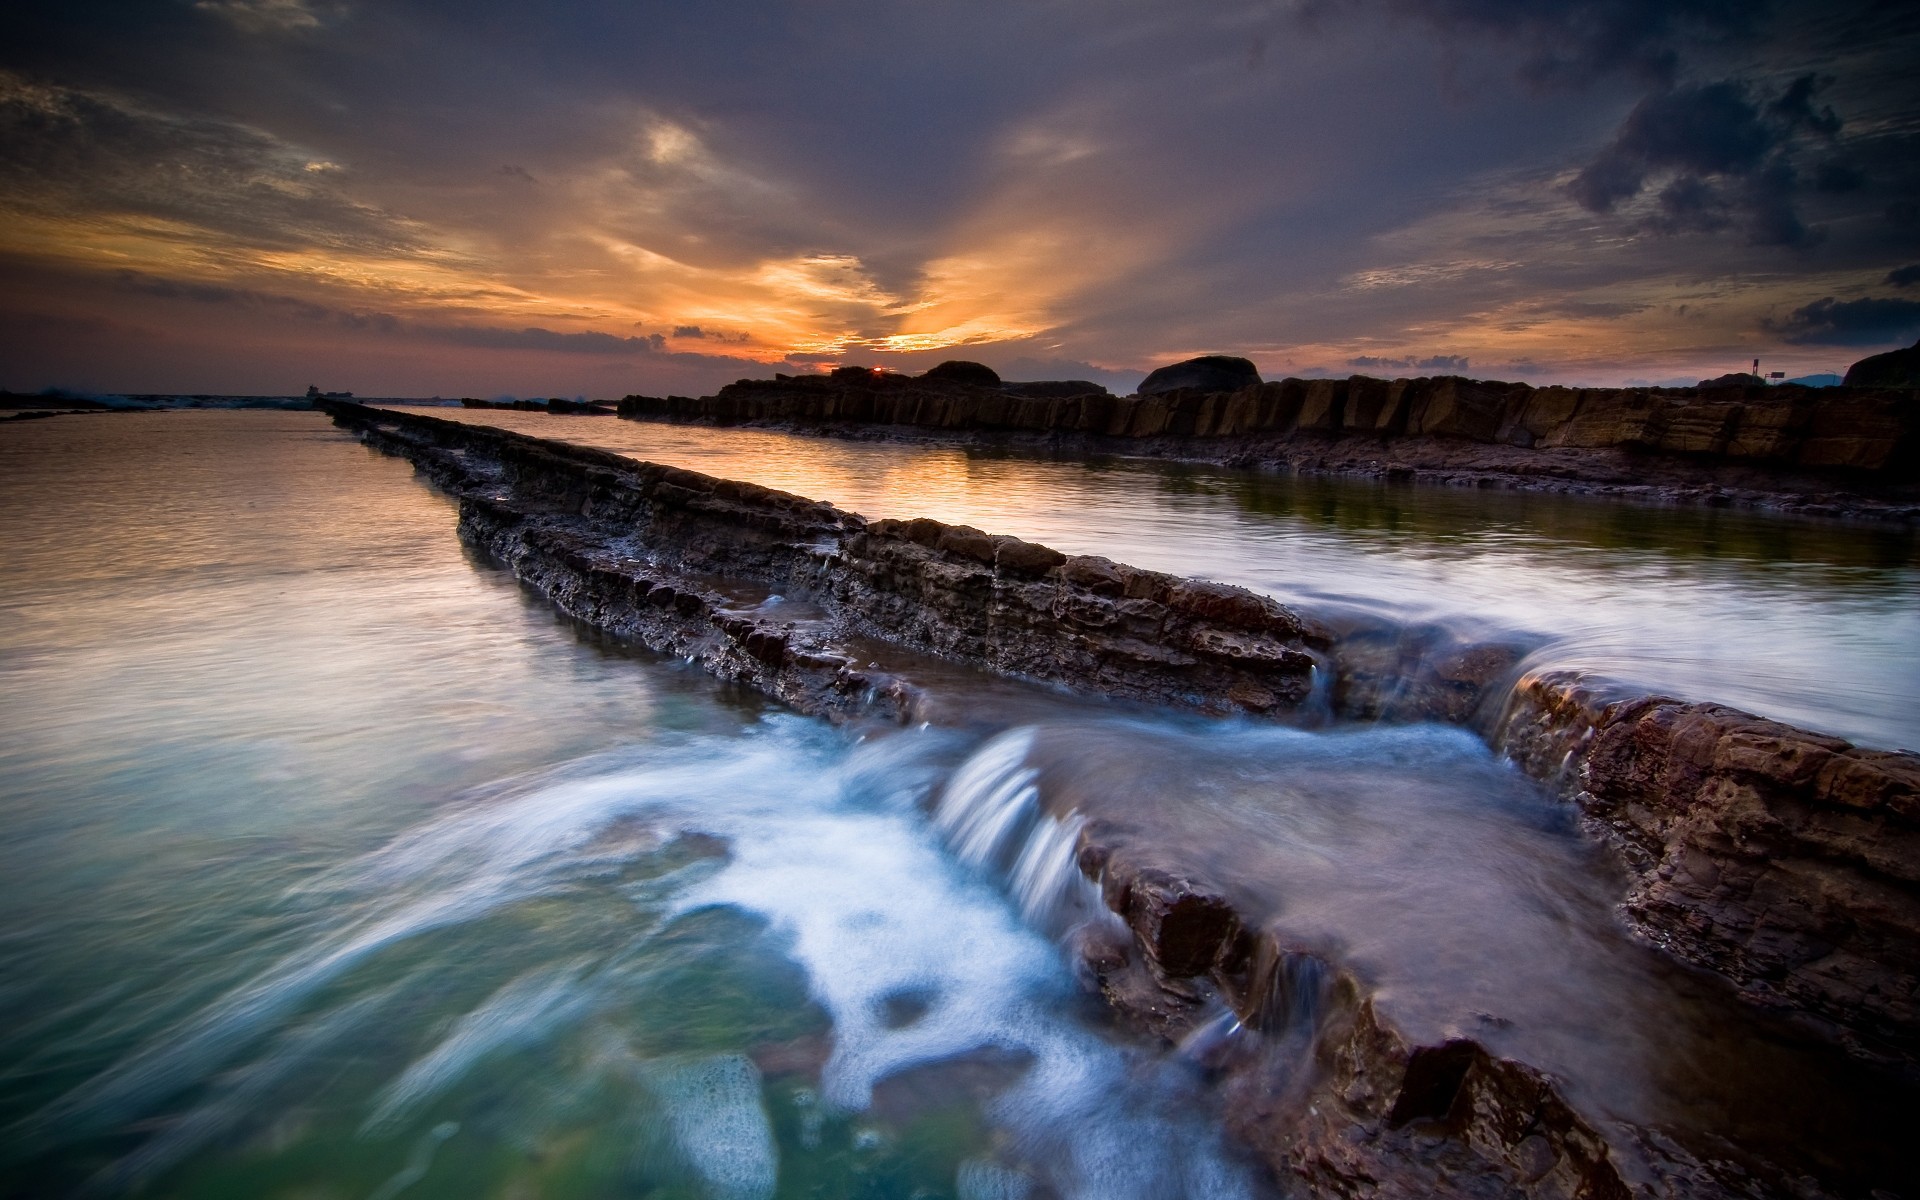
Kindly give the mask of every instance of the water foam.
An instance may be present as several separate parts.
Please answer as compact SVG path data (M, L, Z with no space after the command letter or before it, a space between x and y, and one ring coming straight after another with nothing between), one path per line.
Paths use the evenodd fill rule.
M826 1108L849 1114L867 1109L877 1084L900 1071L983 1052L1030 1065L987 1106L1007 1162L969 1169L967 1187L981 1195L1017 1195L1016 1180L1032 1175L1065 1200L1191 1194L1233 1197L1251 1192L1179 1071L1112 1045L1068 1016L1072 982L1055 945L1025 923L981 868L1006 870L1023 909L1043 914L1057 905L1079 830L1040 812L1018 733L983 746L948 783L945 812L930 825L922 810L952 745L936 735L903 733L854 747L813 723L780 716L745 737L692 737L572 776L485 798L446 814L343 870L315 895L350 917L317 926L308 944L63 1101L70 1115L95 1122L149 1108L209 1065L272 1033L350 966L395 943L605 874L610 832L638 821L656 846L680 832L716 835L729 846L725 861L646 882L664 923L718 905L761 916L805 973L810 994L832 1020L834 1037L819 1089ZM517 974L462 1016L376 1096L366 1131L395 1131L489 1055L555 1034L600 1007L596 993L632 982L618 970L570 960ZM779 1171L755 1070L744 1058L644 1063L636 1074L664 1099L674 1140L709 1193L729 1199L768 1196ZM907 1020L889 1019L889 1002L909 993L926 1003ZM940 832L958 835L965 863L945 853Z

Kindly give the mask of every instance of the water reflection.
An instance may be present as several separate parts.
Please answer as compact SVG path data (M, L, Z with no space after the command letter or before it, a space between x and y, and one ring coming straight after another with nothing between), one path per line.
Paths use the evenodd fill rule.
M1911 531L1781 519L1731 510L1649 507L1585 498L1293 478L1115 460L1085 464L962 451L948 446L855 442L775 433L491 411L435 410L435 414L567 439L825 499L871 516L928 516L1163 570L1236 582L1320 610L1349 609L1413 620L1466 621L1542 644L1534 664L1588 668L1648 689L1718 701L1880 746L1920 747L1920 543Z
M926 790L966 747L927 733L885 747L761 706L678 666L590 645L498 571L462 557L450 508L398 461L368 452L315 415L202 412L48 421L0 433L0 604L1 871L10 901L0 921L0 1196L138 1193L157 1196L804 1195L1257 1196L1261 1187L1220 1139L1209 1104L1180 1062L1112 1044L1081 1018L1063 962L996 889L947 857L922 813Z

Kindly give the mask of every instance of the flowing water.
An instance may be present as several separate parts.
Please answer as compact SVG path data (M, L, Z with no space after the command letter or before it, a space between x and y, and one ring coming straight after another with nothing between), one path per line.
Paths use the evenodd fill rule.
M1554 803L1462 731L1420 726L1306 732L1166 716L1113 716L1038 694L968 729L829 728L723 687L681 664L599 643L458 545L450 502L312 413L203 412L70 417L0 427L0 830L0 1196L335 1197L1258 1197L1276 1186L1225 1138L1204 1063L1242 1031L1226 1021L1186 1048L1161 1052L1108 1028L1058 940L1101 910L1071 858L1081 820L1119 821L1206 866L1250 913L1279 913L1314 950L1359 972L1410 1030L1462 1031L1556 1071L1591 1112L1661 1127L1693 1147L1729 1137L1826 1176L1898 1182L1885 1083L1736 1011L1717 987L1668 967L1623 937L1608 912L1621 884ZM1212 476L971 458L942 451L578 421L665 442L690 467L757 478L873 511L917 511L1138 561L1185 552L1226 555L1260 520ZM1747 525L1781 562L1804 550L1833 585L1832 606L1900 611L1911 558L1842 568L1840 542ZM1304 528L1330 547L1350 521L1356 563L1380 534L1335 490L1322 525L1283 505L1270 536ZM1423 523L1383 540L1381 578L1448 536ZM1140 492L1138 530L1111 502ZM1427 501L1365 492L1399 512ZM1654 538L1653 560L1694 563ZM1450 579L1444 550L1421 569Z
M1478 637L1513 638L1536 647L1528 665L1591 670L1637 687L1723 703L1878 747L1920 749L1920 538L1911 530L1785 519L1731 510L1647 507L1596 498L1402 486L1163 465L1142 461L1058 462L923 443L856 442L771 432L487 410L434 409L433 415L496 425L793 491L877 517L931 517L1144 567L1245 585L1317 614L1357 613L1414 623L1438 622Z

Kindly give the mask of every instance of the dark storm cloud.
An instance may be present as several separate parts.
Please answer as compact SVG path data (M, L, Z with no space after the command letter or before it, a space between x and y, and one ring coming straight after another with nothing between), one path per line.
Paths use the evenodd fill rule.
M337 166L244 124L157 112L122 97L33 82L0 69L0 204L57 215L78 211L146 217L181 222L243 238L258 246L390 252L411 247L416 241L402 223L341 193L330 180Z
M1099 379L1204 349L1242 349L1266 367L1377 357L1412 362L1440 344L1487 367L1542 348L1503 344L1513 330L1557 324L1625 348L1684 292L1774 289L1719 319L1731 338L1815 295L1854 299L1892 264L1916 261L1914 238L1883 215L1917 210L1911 18L1872 0L1376 0L905 4L860 0L692 5L416 0L347 4L301 0L17 0L0 8L0 67L16 85L0 98L0 207L68 217L90 239L94 274L130 263L235 293L225 301L128 283L126 295L344 328L387 314L376 334L442 346L441 362L475 346L651 369L671 356L649 339L799 362L839 362L901 331L947 338L934 355L992 362L1019 356L1061 364L1044 373ZM98 230L156 226L147 257L107 258ZM1794 270L1820 273L1820 284L1791 287ZM1578 203L1556 185L1579 170Z
M115 273L116 284L122 291L171 300L183 300L242 308L282 312L307 320L338 320L348 315L336 310L293 297L224 285L160 278L129 269L123 269Z
M1790 157L1801 133L1832 140L1842 124L1831 108L1814 109L1812 97L1828 81L1808 73L1794 80L1780 96L1768 101L1747 83L1731 80L1673 88L1650 96L1635 106L1611 143L1568 184L1568 195L1591 213L1606 214L1641 195L1655 180L1664 178L1648 227L1663 233L1695 233L1737 228L1757 245L1806 246L1820 236L1802 221L1793 203L1802 180ZM1850 168L1838 163L1823 165L1821 177L1831 191L1846 191L1861 178Z
M1688 47L1738 39L1750 34L1775 5L1757 0L1390 0L1391 9L1424 19L1447 33L1517 46L1521 76L1540 84L1572 85L1606 73L1625 71L1664 81L1672 77Z
M1903 288L1920 284L1920 264L1915 264L1893 270L1888 273L1884 281L1887 285Z
M1790 344L1861 346L1908 342L1920 334L1920 301L1897 298L1864 298L1842 302L1828 297L1791 311L1784 320L1768 326Z
M596 332L559 332L537 327L506 329L476 326L416 325L410 329L416 335L456 345L503 350L527 350L598 355L656 354L665 350L665 340L662 335L622 336Z

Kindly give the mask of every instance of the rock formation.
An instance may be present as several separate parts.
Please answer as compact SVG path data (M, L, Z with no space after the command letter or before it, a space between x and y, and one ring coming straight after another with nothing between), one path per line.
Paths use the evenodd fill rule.
M923 680L966 669L1062 684L1078 692L1216 712L1298 717L1325 703L1351 712L1465 719L1504 688L1520 650L1324 623L1243 589L1178 578L933 521L874 521L787 493L480 426L323 401L323 408L374 446L406 457L460 500L460 531L575 618L824 715L939 716ZM1116 1011L1141 1030L1186 1043L1222 1080L1233 1127L1302 1195L1590 1197L1822 1194L1812 1180L1786 1180L1743 1153L1702 1156L1653 1131L1596 1115L1540 1069L1497 1056L1469 1035L1418 1041L1400 1030L1338 958L1291 944L1195 869L1097 819L1082 827L1077 860L1114 919L1084 928L1075 954ZM1577 678L1545 677L1523 681L1493 735L1522 769L1565 788L1591 829L1616 850L1632 884L1624 912L1653 946L1726 978L1749 999L1818 1024L1854 1052L1911 1072L1920 1060L1915 998L1920 951L1920 759L1870 750L1722 708L1654 697L1607 698ZM1483 420L1486 408L1470 392L1424 410L1422 420ZM1417 676L1405 689L1382 684L1409 662Z
M1766 506L1810 513L1920 520L1920 394L1907 389L1734 385L1687 389L1542 387L1450 376L1406 379L1289 379L1212 391L1189 387L1121 397L1077 383L986 386L856 371L848 375L742 380L707 398L628 396L619 411L630 418L761 424L870 436L925 430L934 436L1022 439L1053 452L1146 454L1288 470L1351 473L1386 479L1606 494L1663 501Z
M1853 364L1843 378L1843 385L1851 387L1882 388L1920 388L1920 340L1914 346L1868 357Z
M979 387L996 388L1002 386L1000 376L989 367L978 363L960 360L948 360L924 373L924 379L947 381Z
M1138 387L1138 394L1145 396L1155 396L1185 390L1204 392L1232 392L1259 385L1262 381L1253 363L1245 358L1222 355L1206 355L1158 368L1149 374Z

